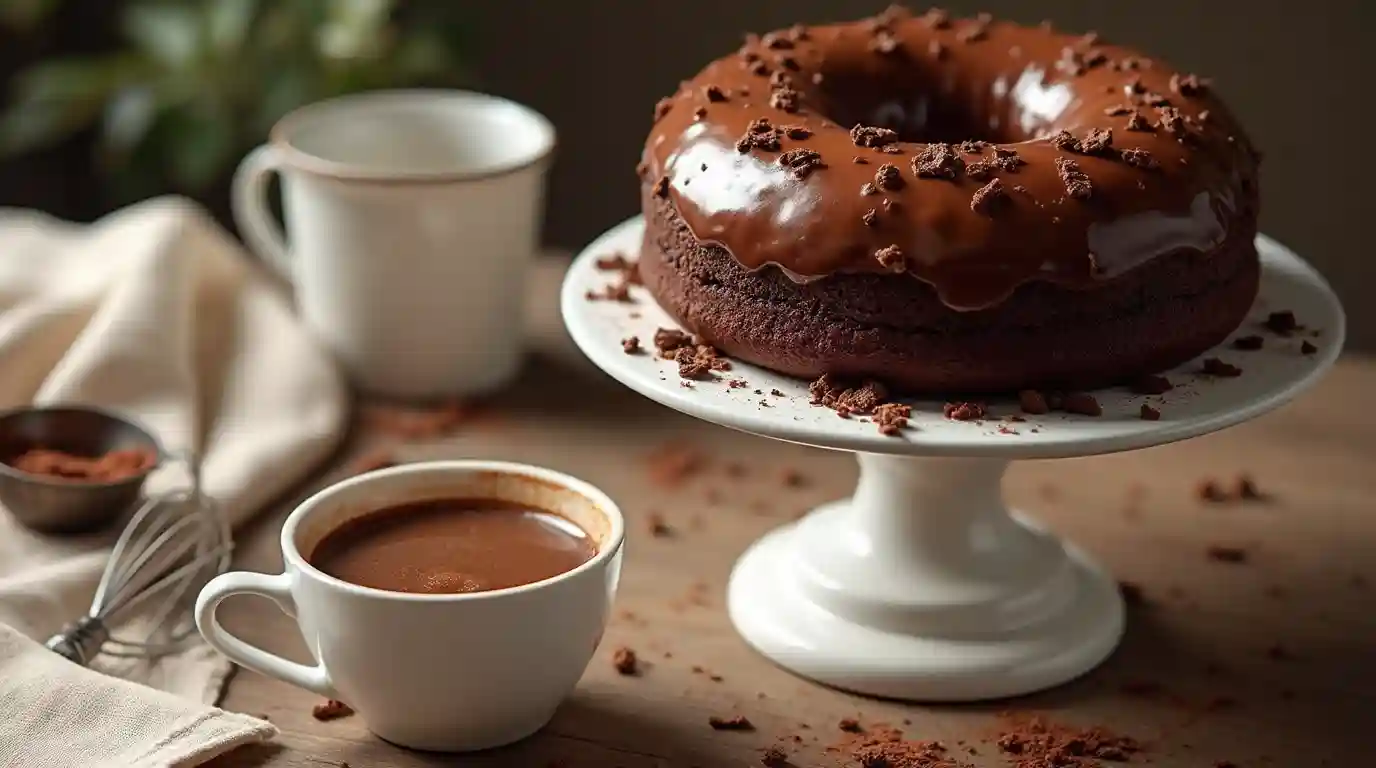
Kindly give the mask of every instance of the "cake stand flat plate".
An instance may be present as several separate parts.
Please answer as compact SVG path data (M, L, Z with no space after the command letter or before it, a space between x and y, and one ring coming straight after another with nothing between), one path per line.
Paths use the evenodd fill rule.
M1020 459L1065 457L1136 449L1189 438L1240 423L1285 403L1315 382L1340 354L1346 323L1339 303L1325 280L1296 254L1266 236L1256 238L1263 266L1259 299L1234 337L1256 333L1266 338L1263 350L1238 351L1226 343L1199 357L1218 357L1244 370L1238 378L1203 376L1199 359L1164 373L1176 387L1161 396L1141 396L1117 388L1095 391L1104 414L1092 417L1055 413L1010 423L1006 418L1020 413L1016 401L987 400L991 417L981 422L958 422L944 418L940 401L912 400L910 427L897 437L881 436L873 424L862 418L841 419L833 410L811 405L806 381L736 361L713 381L682 381L673 362L657 358L651 342L657 328L679 328L642 286L631 288L631 303L588 299L589 292L600 292L618 276L597 268L597 258L621 252L634 259L640 248L644 222L637 216L604 233L577 257L566 276L561 297L564 320L575 342L594 363L628 387L664 405L711 422L781 440L841 450L919 456L951 456ZM1303 328L1285 338L1271 334L1261 324L1269 311L1292 310ZM625 354L620 340L636 335L649 353ZM1139 411L1144 402L1161 411L1160 421L1142 420ZM1312 355L1300 353L1306 340L1318 348Z

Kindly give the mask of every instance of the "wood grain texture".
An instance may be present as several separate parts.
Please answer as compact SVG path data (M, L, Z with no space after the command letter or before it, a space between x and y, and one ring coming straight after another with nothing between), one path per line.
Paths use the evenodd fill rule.
M1347 358L1316 390L1277 413L1225 432L1171 446L1091 459L1029 462L1013 467L1005 489L1010 501L1088 549L1124 579L1142 586L1146 601L1131 608L1126 642L1104 666L1079 681L1045 693L993 705L924 706L875 701L826 689L785 673L749 650L731 628L722 605L725 582L736 555L764 531L850 489L856 471L849 456L751 437L680 416L632 394L587 364L563 334L554 297L563 262L543 262L533 287L532 325L536 351L520 382L487 413L445 439L397 447L403 460L469 457L508 459L544 465L587 479L618 499L628 517L627 557L616 616L580 687L544 732L515 747L464 757L408 753L370 736L357 716L323 724L311 718L312 695L243 670L228 684L224 707L267 716L284 731L275 744L238 751L213 763L218 768L296 768L448 765L606 767L752 766L766 747L780 744L796 766L845 766L839 718L901 726L910 737L968 742L980 755L967 758L978 766L1006 766L992 742L1001 709L1038 710L1066 723L1105 726L1146 741L1155 768L1206 768L1223 759L1243 768L1376 765L1370 729L1376 704L1376 462L1376 412L1365 401L1376 389L1376 362ZM307 655L292 622L265 602L237 597L222 611L229 629L302 661ZM652 484L645 458L665 444L691 445L709 459L703 471L673 488ZM276 530L296 499L289 499L240 539L239 567L280 569ZM1271 499L1249 504L1207 504L1197 499L1194 487L1208 476L1229 483L1245 471ZM642 675L626 678L613 671L610 656L618 646L632 646L645 662ZM712 731L709 715L744 713L758 728L749 734ZM355 454L390 444L385 436L360 428L340 468ZM1246 564L1222 564L1205 556L1212 544L1246 547ZM671 537L652 537L648 520L657 513L674 529ZM784 482L790 468L808 478L800 488ZM338 468L302 493L341 476Z

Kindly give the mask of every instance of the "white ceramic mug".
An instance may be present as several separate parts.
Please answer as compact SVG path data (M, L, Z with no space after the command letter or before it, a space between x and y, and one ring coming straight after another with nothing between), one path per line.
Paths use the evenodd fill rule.
M316 103L289 113L272 129L269 142L247 155L235 175L232 194L234 216L246 243L293 285L300 313L364 391L403 398L433 398L482 394L510 380L520 366L525 272L538 246L546 174L556 137L552 125L534 110L504 99L472 92L413 90L364 93ZM280 174L287 238L269 211L266 186L272 174Z
M581 677L602 636L618 584L625 525L618 509L604 493L581 481L546 469L497 462L446 461L412 464L356 476L315 494L292 512L280 532L285 569L278 575L234 571L212 579L200 593L195 609L196 624L209 644L238 664L352 706L376 735L398 745L422 750L465 751L495 747L524 738L544 726ZM411 594L368 588L339 580L309 565L310 553L326 534L350 519L390 506L432 498L501 498L558 513L580 526L597 544L597 555L571 571L520 587L464 594ZM224 630L215 617L220 602L237 593L267 597L296 620L317 664L298 664L249 644Z

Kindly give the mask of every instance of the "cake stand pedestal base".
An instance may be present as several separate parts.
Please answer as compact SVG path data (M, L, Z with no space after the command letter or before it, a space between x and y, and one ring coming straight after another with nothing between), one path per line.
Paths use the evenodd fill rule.
M805 677L848 691L907 700L969 701L1018 695L1064 683L1092 669L1112 652L1124 629L1124 607L1115 581L1087 555L1003 507L999 484L1009 462L997 459L925 458L859 453L860 479L853 498L821 506L794 524L770 533L745 552L732 573L728 594L730 618L750 645L779 665Z

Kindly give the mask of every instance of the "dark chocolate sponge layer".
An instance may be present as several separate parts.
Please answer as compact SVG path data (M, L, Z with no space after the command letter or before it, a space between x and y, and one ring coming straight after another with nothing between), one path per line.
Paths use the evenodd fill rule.
M1259 266L1253 230L1237 231L1214 252L1183 251L1162 256L1091 290L1076 290L1042 282L1024 283L1005 301L988 309L962 312L946 307L929 285L909 275L839 273L801 284L772 266L749 272L722 247L698 241L669 201L646 192L646 232L639 267L647 287L663 308L688 329L732 357L791 375L810 378L826 373L849 378L873 378L909 394L1007 393L1023 389L1087 389L1123 383L1182 363L1223 341L1244 319L1258 290Z

